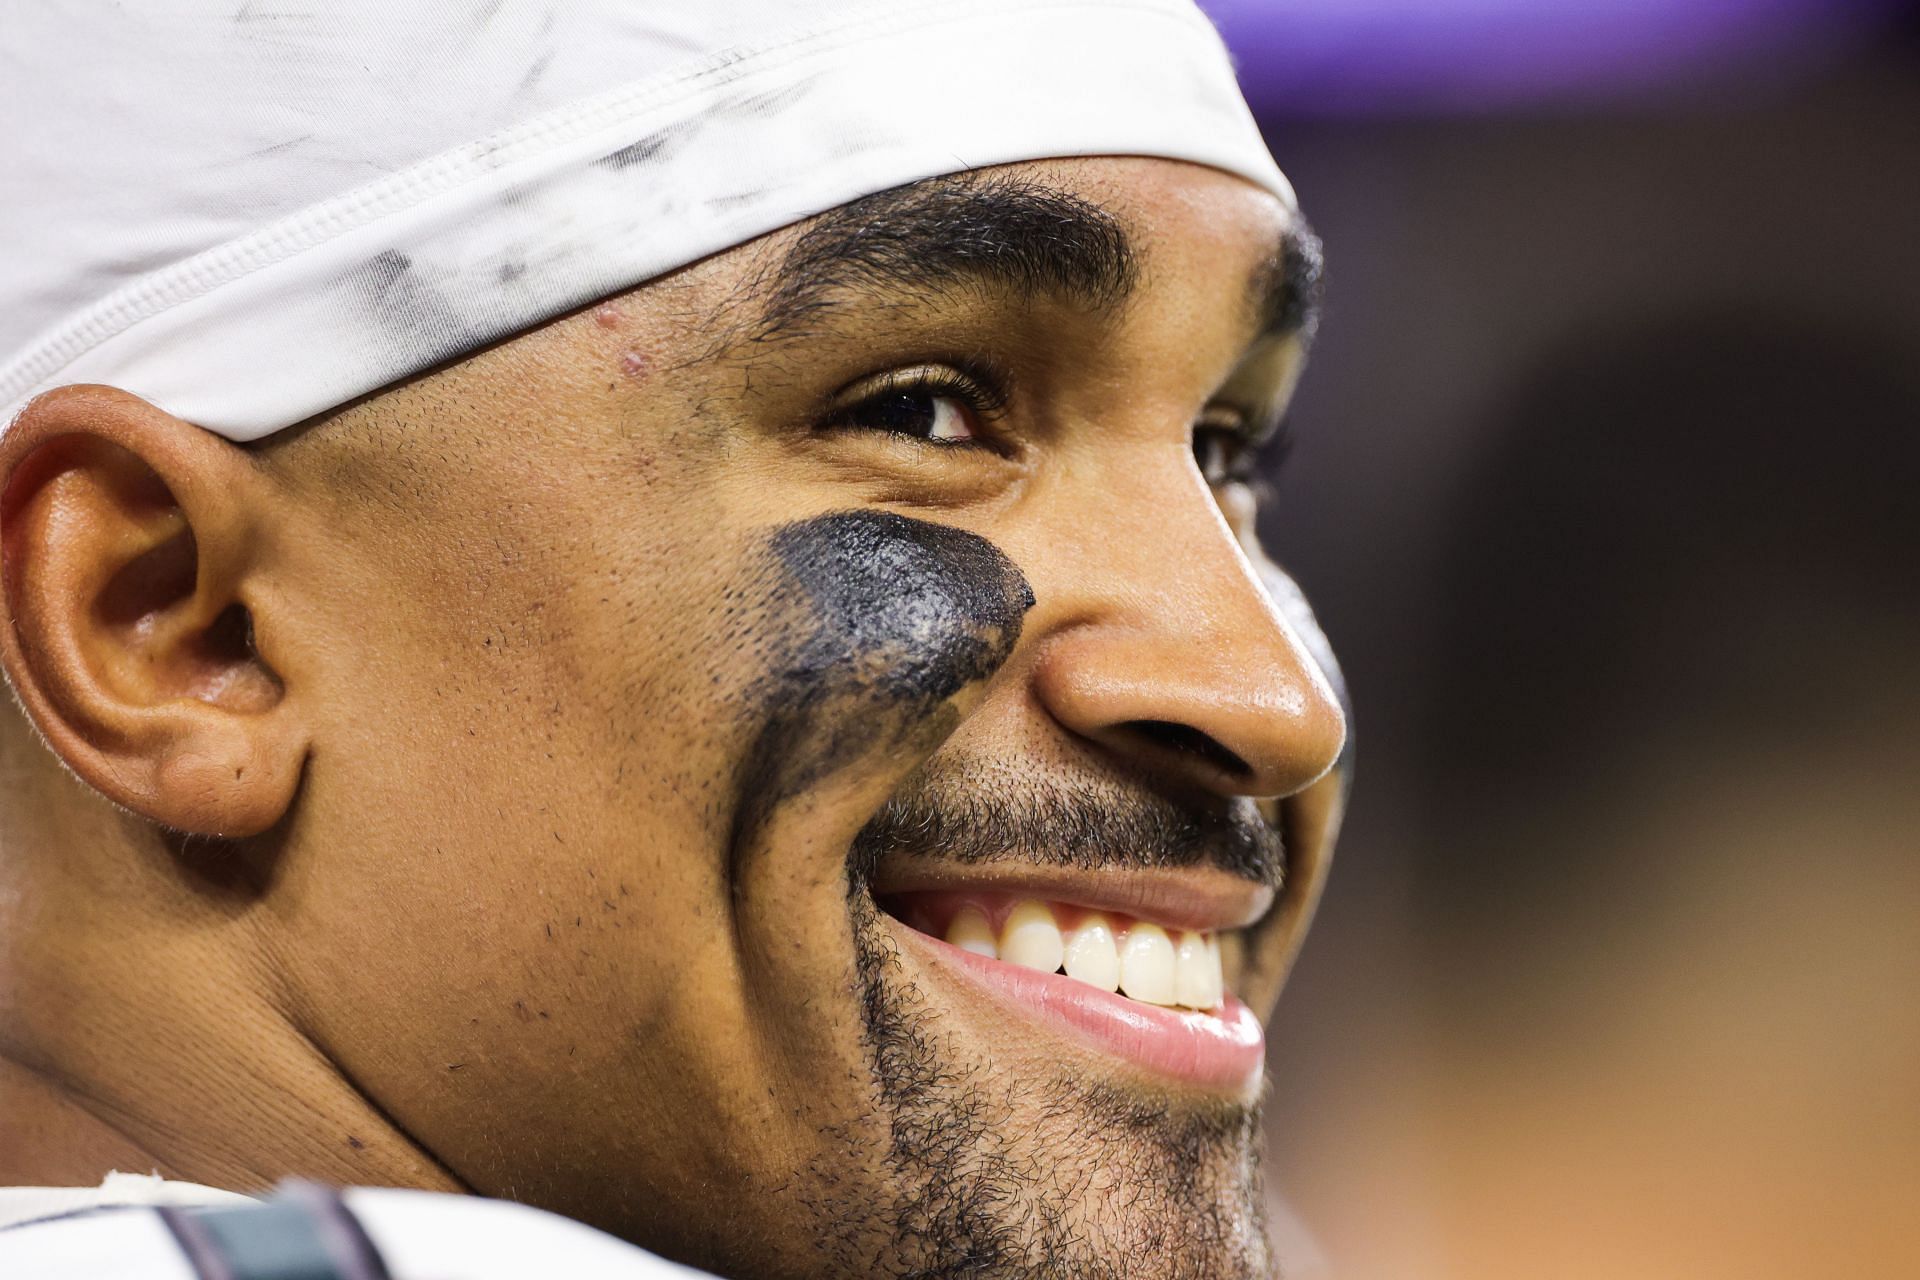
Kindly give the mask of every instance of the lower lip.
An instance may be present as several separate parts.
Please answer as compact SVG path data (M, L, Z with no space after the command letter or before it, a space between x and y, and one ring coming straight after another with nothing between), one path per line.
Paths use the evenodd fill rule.
M1247 1097L1258 1089L1264 1064L1264 1036L1257 1018L1249 1008L1229 994L1221 1010L1209 1012L1182 1011L1144 1004L1070 978L983 957L903 925L894 930L927 957L1051 1028L1060 1030L1156 1074L1198 1087Z

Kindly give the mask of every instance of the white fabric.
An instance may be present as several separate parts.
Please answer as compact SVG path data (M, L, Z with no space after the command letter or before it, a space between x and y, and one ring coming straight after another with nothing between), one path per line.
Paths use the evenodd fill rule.
M493 340L864 194L937 174L1020 159L1130 153L1195 161L1236 173L1293 201L1240 95L1223 45L1191 0L436 0L173 0L7 0L0 45L0 422L40 390L75 382L110 382L231 439L257 438Z
M350 1188L342 1196L380 1254L394 1280L526 1280L530 1277L565 1277L569 1280L700 1280L708 1274L668 1262L576 1222L521 1205L472 1197L393 1189ZM198 1185L116 1173L97 1188L0 1188L0 1277L16 1280L198 1280L160 1217L138 1206L245 1204L249 1197ZM93 1209L86 1217L61 1217Z
M699 1280L709 1274L671 1263L569 1219L521 1205L499 1201L415 1191L359 1188L346 1191L343 1197L380 1252L394 1280L525 1280L548 1277L588 1280Z
M167 1227L155 1213L144 1210L127 1210L80 1218L71 1218L0 1232L0 1274L11 1280L148 1280L198 1280Z
M251 1203L250 1197L208 1186L112 1171L98 1187L0 1187L0 1278L22 1280L198 1280L159 1216L138 1209L154 1206L214 1206Z
M251 1203L251 1197L198 1184L167 1180L155 1175L133 1174L113 1171L96 1187L0 1187L0 1232L22 1224L101 1208L166 1205L183 1206Z

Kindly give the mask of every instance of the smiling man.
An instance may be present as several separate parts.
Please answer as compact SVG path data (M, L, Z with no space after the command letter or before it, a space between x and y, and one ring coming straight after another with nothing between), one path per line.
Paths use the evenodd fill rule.
M0 658L22 709L0 732L0 1183L88 1187L116 1168L255 1195L287 1176L518 1199L723 1274L746 1276L1267 1276L1258 1158L1263 1026L1320 890L1342 799L1345 722L1325 641L1254 533L1255 459L1279 428L1311 334L1318 250L1240 101L1216 36L1186 4L935 6L721 4L665 19L609 3L532 14L497 5L41 17L43 49L10 35L8 94L48 120L12 140L5 338ZM106 136L98 102L147 86L152 105Z

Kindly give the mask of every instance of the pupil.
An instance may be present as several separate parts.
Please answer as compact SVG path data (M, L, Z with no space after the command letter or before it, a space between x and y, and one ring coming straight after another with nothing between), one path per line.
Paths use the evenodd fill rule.
M885 430L910 435L927 435L933 427L935 415L933 398L923 393L903 392L884 397L873 404L871 410L875 424Z

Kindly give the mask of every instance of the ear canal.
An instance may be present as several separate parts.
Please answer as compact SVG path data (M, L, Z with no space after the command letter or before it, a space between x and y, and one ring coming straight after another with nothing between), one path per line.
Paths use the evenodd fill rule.
M218 699L237 713L265 711L282 697L283 686L279 677L259 654L254 642L251 614L244 605L237 602L228 605L197 638L203 668L219 680ZM202 686L206 693L214 692L210 687Z

